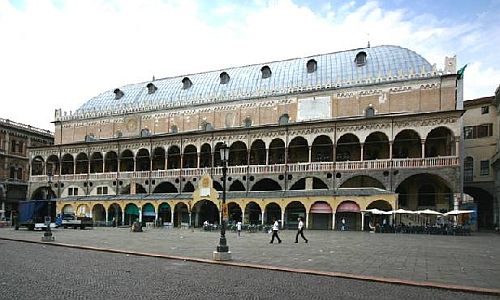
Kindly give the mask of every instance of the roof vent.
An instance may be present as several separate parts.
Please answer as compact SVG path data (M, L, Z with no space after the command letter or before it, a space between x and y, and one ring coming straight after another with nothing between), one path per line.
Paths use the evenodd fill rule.
M228 83L230 79L229 75L225 72L222 72L220 75L220 84L226 84Z
M158 88L152 83L150 83L147 85L148 93L148 94L152 94L155 93Z
M192 86L192 82L191 81L188 77L184 77L182 81L183 85L183 89L188 89Z
M314 73L317 69L317 62L313 59L312 59L308 61L306 65L307 69L307 72L310 73Z
M265 66L261 68L261 71L262 79L265 79L271 77L272 72L271 71L270 67L269 66Z
M355 62L358 67L364 66L366 64L366 60L367 56L366 52L362 51L358 53L357 54L355 58Z
M119 90L121 89L116 89L114 90L115 96L115 100L117 100L123 97L124 95L123 91Z

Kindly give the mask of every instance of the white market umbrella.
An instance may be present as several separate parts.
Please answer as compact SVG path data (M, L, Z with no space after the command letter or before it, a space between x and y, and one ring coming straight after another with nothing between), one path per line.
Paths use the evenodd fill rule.
M415 214L418 212L409 210L401 209L401 208L397 210L394 210L390 213L399 214Z
M426 210L421 210L417 211L418 214L435 215L442 215L442 213L429 209L424 209Z
M392 214L392 212L390 211L385 211L374 208L375 209L368 209L364 211L367 212L378 215L385 215Z
M474 210L454 210L450 211L444 214L446 216L452 215L469 214L474 212Z

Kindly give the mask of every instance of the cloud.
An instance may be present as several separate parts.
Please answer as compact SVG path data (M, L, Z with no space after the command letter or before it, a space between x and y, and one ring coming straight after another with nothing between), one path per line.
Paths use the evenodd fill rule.
M1 117L51 130L55 109L76 110L87 100L105 91L131 83L149 81L153 75L157 78L181 75L243 65L291 58L362 47L370 40L372 45L395 44L414 50L430 61L442 67L445 56L458 55L459 65L470 64L466 72L465 95L470 98L491 95L499 82L498 75L499 64L491 48L491 41L500 43L498 26L482 23L487 17L461 23L445 20L426 12L409 14L409 10L384 8L376 1L326 4L313 7L286 0L245 2L244 6L231 2L184 0L113 1L97 0L75 1L26 0L23 6L14 7L8 0L0 0L0 35L2 39L0 50L1 79L3 99L14 104L2 109ZM481 57L490 58L483 62Z

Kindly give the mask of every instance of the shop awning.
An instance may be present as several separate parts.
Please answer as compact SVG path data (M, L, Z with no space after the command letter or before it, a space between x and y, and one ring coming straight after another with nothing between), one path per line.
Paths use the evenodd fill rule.
M311 208L311 213L324 214L330 214L332 213L332 209L329 204L325 203L315 203Z
M360 208L359 207L356 203L352 202L345 202L338 206L336 213L337 212L360 212Z
M125 210L126 215L127 214L134 215L139 215L139 210L137 206L135 205L128 205Z

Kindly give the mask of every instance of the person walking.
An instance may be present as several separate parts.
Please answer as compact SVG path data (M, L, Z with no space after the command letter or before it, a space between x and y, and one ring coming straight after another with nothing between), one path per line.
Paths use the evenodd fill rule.
M279 224L277 220L275 219L273 219L274 221L272 228L272 238L270 242L272 244L274 242L275 236L278 241L278 243L281 243L283 241L279 238L278 234L279 228Z
M240 221L238 221L236 225L237 232L237 236L240 237L240 235L242 227L242 222Z
M305 242L306 243L308 243L308 239L306 239L303 232L304 228L304 223L302 217L299 217L298 220L298 230L296 236L295 243L298 243L298 240L299 234Z

